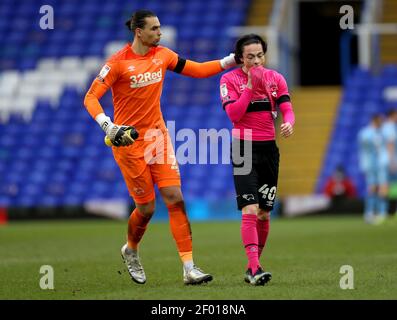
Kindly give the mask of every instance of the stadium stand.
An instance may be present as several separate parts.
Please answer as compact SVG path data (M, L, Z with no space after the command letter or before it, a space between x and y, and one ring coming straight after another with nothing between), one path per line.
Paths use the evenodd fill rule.
M384 113L392 107L396 107L397 103L397 96L391 93L397 91L397 65L385 65L378 74L360 68L356 68L348 80L343 89L342 97L335 120L333 131L324 160L322 169L317 183L316 190L319 194L323 189L325 181L339 164L343 163L346 169L347 175L351 177L358 188L358 192L361 197L365 194L365 185L364 178L358 167L357 136L358 130L368 123L372 114L377 112Z
M305 195L314 194L317 181L324 159L324 154L333 129L333 124L340 97L341 88L338 86L316 86L314 87L297 87L292 90L291 95L297 121L294 127L294 135L288 139L284 139L280 136L277 142L281 153L280 162L279 185L279 196L298 195Z
M99 6L96 0L48 0L45 4L54 6L55 13L54 30L41 30L39 25L41 1L2 0L0 4L0 99L0 207L48 207L81 205L93 199L111 199L122 198L129 201L129 195L110 151L103 143L103 133L83 107L84 93L105 60L106 46L113 41L126 41L131 39L123 23L134 10L140 8L140 3L117 0L103 0ZM225 30L231 26L244 24L250 1L226 0L214 0L210 2L173 0L169 1L151 0L144 2L144 6L156 12L163 26L173 26L177 31L177 41L174 50L184 57L200 61L219 58L229 53L233 46L233 39L224 39ZM208 79L191 79L169 72L165 83L162 102L165 119L175 121L177 130L181 128L191 128L198 134L198 128L229 128L230 124L220 105L218 90L219 76ZM186 199L197 199L232 198L234 192L230 166L220 164L198 165L181 165L182 186ZM111 104L110 92L101 101L106 110ZM176 148L184 141L176 141Z

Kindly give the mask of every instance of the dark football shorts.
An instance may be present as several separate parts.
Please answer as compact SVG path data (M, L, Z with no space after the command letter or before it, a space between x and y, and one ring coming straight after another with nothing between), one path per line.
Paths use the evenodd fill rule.
M238 209L240 210L244 207L250 204L259 204L259 208L267 211L271 211L274 205L277 191L277 187L279 166L279 150L274 140L270 141L252 141L252 146L248 148L244 140L239 140L234 138L232 142L232 148L231 152L232 158L234 180Z

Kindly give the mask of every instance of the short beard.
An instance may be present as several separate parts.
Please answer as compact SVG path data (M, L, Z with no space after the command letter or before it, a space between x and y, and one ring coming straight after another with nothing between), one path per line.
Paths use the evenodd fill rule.
M155 47L159 46L159 42L155 43L144 42L143 44L148 47Z

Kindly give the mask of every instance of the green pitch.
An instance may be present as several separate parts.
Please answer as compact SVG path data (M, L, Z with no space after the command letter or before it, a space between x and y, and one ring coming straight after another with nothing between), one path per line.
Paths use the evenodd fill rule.
M151 223L141 245L141 257L147 276L147 282L144 286L133 283L126 272L120 256L120 247L125 242L126 221L120 222L102 220L35 222L19 222L0 227L0 299L203 299L383 299L397 299L397 221L387 221L384 225L372 226L364 224L360 217L349 216L345 217L312 217L289 219L279 219L272 222L269 240L262 259L263 266L273 274L272 282L263 287L253 287L243 282L245 255L241 244L239 222L192 223L195 263L215 276L213 282L200 286L184 286L182 279L182 268L167 223ZM39 285L41 265L52 265L54 272L54 290L42 290ZM349 264L354 270L354 290L341 290L340 285L340 267Z

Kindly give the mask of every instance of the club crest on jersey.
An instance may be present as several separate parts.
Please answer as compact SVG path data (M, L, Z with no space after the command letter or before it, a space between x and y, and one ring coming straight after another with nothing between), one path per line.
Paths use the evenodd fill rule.
M271 93L272 96L276 98L277 96L278 86L276 85L277 84L271 83L267 85L268 88Z
M152 60L153 64L154 64L158 66L163 64L163 61L160 59L154 59Z
M103 82L105 78L111 69L111 67L107 65L104 65L97 77L97 79Z
M156 83L161 82L162 78L162 69L158 70L160 71L155 72L151 72L139 73L140 74L130 76L131 81L130 83L130 87L132 88L136 88L143 87Z

